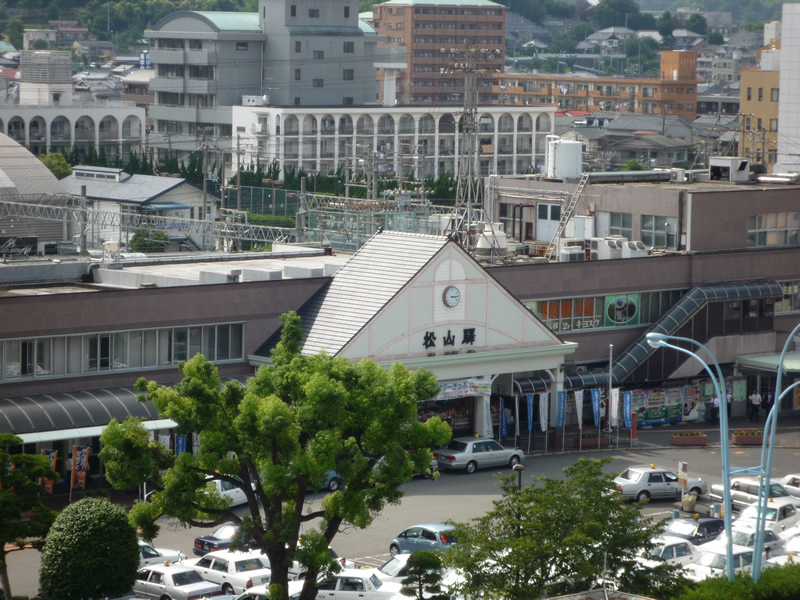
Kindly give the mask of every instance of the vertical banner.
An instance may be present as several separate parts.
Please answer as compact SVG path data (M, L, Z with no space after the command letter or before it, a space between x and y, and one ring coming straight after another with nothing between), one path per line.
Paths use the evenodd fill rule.
M41 454L49 459L51 464L51 468L54 472L56 470L56 466L57 456L58 452L54 450L42 450ZM39 478L39 484L43 486L46 494L53 494L53 480L43 478Z
M632 427L632 392L622 392L623 404L623 419L625 428L630 430Z
M82 490L86 489L86 475L89 468L89 462L90 446L76 446L73 447L72 457L73 455L73 465L71 481L71 489L77 489Z
M507 428L504 403L504 400L501 396L500 401L500 416L499 420L500 426L500 438L507 438Z
M559 391L557 395L557 407L556 424L556 428L564 429L565 425L565 417L566 407L567 391Z
M175 448L176 456L187 451L187 436L184 434L176 434L175 439Z
M595 428L600 428L600 403L601 389L591 389L591 397L592 407L594 419L594 424Z
M550 394L549 389L547 392L539 394L539 409L540 423L542 432L546 432L547 428L549 424L549 400Z
M530 435L532 431L533 421L533 394L527 394L526 398L527 402L528 429Z
M619 412L620 392L619 388L612 388L611 404L610 413L610 423L612 427L617 427L619 424Z
M584 390L577 390L574 392L576 411L579 429L582 430L583 399Z

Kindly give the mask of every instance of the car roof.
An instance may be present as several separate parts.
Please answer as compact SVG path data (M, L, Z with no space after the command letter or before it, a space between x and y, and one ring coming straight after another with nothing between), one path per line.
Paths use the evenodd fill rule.
M215 551L206 553L202 558L210 557L231 558L249 558L256 554L261 554L257 551L236 551L225 549Z
M421 527L432 530L437 531L447 531L455 529L454 525L450 525L442 523L423 523L407 527L402 531L415 527Z
M190 567L185 566L178 564L171 564L167 565L158 563L155 564L147 565L139 569L140 571L145 569L159 572L164 573L174 573L179 572L194 571L194 569Z
M796 507L800 507L800 499L792 496L786 496L784 497L769 498L767 505L767 508L771 508L788 504L792 504ZM758 506L758 503L753 503L746 508L754 507Z
M685 544L689 542L685 538L671 535L662 535L655 538L661 541L666 545L676 544L678 543Z
M628 467L627 471L628 470L640 471L644 472L651 471L671 471L671 469L666 468L651 464L652 465L639 465Z

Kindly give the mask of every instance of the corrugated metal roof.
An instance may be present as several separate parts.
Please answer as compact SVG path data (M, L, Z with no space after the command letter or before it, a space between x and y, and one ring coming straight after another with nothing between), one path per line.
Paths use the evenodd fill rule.
M45 165L28 150L4 134L0 134L0 196L22 194L49 194L58 193L61 189L59 181Z
M122 83L148 83L155 75L155 69L137 69L125 75L122 79Z
M77 178L73 175L61 181L66 193L74 195L81 195L81 186L86 186L87 197L93 199L127 202L133 202L143 204L185 183L185 179L140 175L133 175L121 182Z
M336 355L448 242L447 237L394 232L383 232L375 235L335 274L329 286L301 309L300 314L305 333L302 348L303 354L312 355L324 350L329 354Z
M203 18L221 31L246 31L261 32L259 20L257 12L234 12L212 11L188 11Z

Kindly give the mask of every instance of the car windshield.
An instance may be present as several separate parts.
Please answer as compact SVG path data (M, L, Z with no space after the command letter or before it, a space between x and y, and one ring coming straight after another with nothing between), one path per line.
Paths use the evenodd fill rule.
M455 440L453 440L445 447L449 450L464 452L467 448L467 443Z
M622 472L619 476L620 479L624 479L633 482L638 482L641 478L643 474L640 472L629 469Z
M212 535L216 538L225 540L228 539L232 539L235 534L237 530L235 526L229 525L224 525L215 530Z
M377 589L381 587L383 583L382 582L379 578L373 574L369 576L369 578L370 583L375 587L373 588Z
M666 527L665 532L675 535L678 535L684 537L690 537L694 535L697 525L693 522L674 520Z
M252 571L267 568L258 558L248 558L250 559L240 560L235 562L235 569L237 573Z
M172 578L174 586L179 587L199 583L204 583L203 579L197 571L189 570L172 574Z
M724 569L726 564L726 559L725 555L710 552L706 552L701 555L697 561L699 565L713 568Z
M740 518L745 519L750 519L754 520L757 519L760 513L758 506L748 506L742 513ZM775 522L777 514L777 509L773 508L767 508L765 520Z
M388 561L379 567L379 571L388 576L393 577L403 566L405 563L397 558L393 558Z
M663 546L655 546L647 553L647 557L649 558L656 559L661 559L661 554L663 550Z
M752 544L751 534L747 532L741 531L733 531L731 537L734 545L751 546Z

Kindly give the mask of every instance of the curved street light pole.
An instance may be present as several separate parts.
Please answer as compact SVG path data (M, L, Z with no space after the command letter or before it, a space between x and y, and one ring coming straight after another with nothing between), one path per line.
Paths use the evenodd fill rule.
M670 348L689 355L696 359L708 373L714 385L715 392L720 400L720 431L723 477L723 517L726 534L726 574L729 581L734 581L733 546L731 533L731 520L732 506L730 494L730 479L728 419L724 377L716 357L702 344L689 338L671 336L654 332L646 334L647 343L654 348ZM707 363L695 353L687 349L668 343L666 340L681 341L693 344L704 350L714 363L716 375Z

